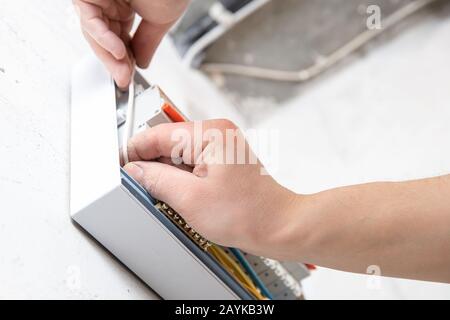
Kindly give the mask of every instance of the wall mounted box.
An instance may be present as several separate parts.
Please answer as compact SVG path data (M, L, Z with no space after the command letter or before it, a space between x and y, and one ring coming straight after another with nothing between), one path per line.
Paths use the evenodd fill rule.
M96 239L115 256L162 297L166 299L252 299L252 296L207 253L198 247L162 213L154 206L155 200L129 177L120 167L116 106L116 93L114 83L105 69L95 58L91 57L84 60L74 68L72 80L71 147L71 183L70 210L72 219Z

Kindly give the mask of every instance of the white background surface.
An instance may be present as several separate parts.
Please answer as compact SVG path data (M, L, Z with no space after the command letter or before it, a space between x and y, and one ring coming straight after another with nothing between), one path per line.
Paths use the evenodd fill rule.
M131 298L146 299L156 297L152 292L90 239L72 225L68 214L70 95L70 72L73 64L85 54L87 49L80 36L69 1L35 1L17 0L0 3L0 286L0 298ZM307 93L266 117L257 127L279 129L281 135L279 167L274 173L279 181L298 192L314 192L335 186L379 180L400 180L450 173L450 58L450 17L429 17L400 36L336 73L325 77L311 86ZM367 277L321 269L305 283L308 298L450 298L450 285L433 284L402 280L384 279L374 287ZM169 46L164 44L147 75L161 84L181 107L190 108L191 114L204 117L230 117L245 127L246 123L235 110L219 100L216 92L205 85L200 77L186 74L173 59ZM101 166L93 157L92 166Z

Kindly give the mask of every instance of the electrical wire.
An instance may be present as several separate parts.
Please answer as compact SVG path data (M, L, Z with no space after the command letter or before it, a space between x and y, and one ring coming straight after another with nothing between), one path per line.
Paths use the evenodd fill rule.
M262 293L263 294L268 298L272 300L273 299L272 295L260 278L253 269L244 256L240 251L234 248L230 248L231 253L235 256L240 263L249 275L253 281L260 289Z
M237 263L221 248L215 245L214 245L209 248L209 251L228 272L232 275L258 300L267 300L267 297L263 296L260 291Z
M226 266L233 270L233 272L232 272L241 282L245 283L250 286L254 286L254 285L251 280L242 270L237 263L232 260L224 251L222 248L213 245L210 249L211 249L211 251L219 261L221 264Z
M408 4L382 21L383 27L382 29L367 30L357 36L352 40L325 58L321 58L319 62L307 68L298 71L278 70L269 68L249 66L236 64L218 63L205 63L199 68L204 72L212 74L230 74L260 79L284 82L304 82L318 75L356 51L373 39L378 36L386 30L392 27L401 21L437 0L417 0Z

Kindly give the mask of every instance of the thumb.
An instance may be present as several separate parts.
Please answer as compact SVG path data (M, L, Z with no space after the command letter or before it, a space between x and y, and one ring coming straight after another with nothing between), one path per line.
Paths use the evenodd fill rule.
M124 169L127 173L148 191L155 198L166 203L178 212L189 204L184 203L184 201L190 201L184 195L196 182L196 177L191 173L163 163L155 162L133 162L126 165Z
M172 24L159 25L148 22L143 20L140 24L133 38L131 43L134 55L135 55L137 65L141 68L147 68L151 61L156 50L164 36L170 28Z

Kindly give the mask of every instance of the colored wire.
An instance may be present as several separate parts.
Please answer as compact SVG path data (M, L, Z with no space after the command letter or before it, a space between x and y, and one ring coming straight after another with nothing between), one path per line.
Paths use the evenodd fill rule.
M230 267L237 272L237 276L239 277L241 281L246 283L249 285L254 285L252 281L243 271L240 266L227 255L223 249L219 247L218 247L213 248L217 251L219 257L222 261L222 262Z
M229 273L233 275L256 299L261 300L267 300L267 298L261 294L261 293L249 277L245 274L240 266L221 248L214 245L209 248L209 252L214 256L223 267L227 269Z
M233 275L234 275L243 283L245 283L249 285L253 285L252 284L251 280L247 277L243 276L245 275L240 269L238 265L232 263L231 259L227 259L227 254L220 248L216 246L211 246L210 251L217 259L221 264L231 270Z
M242 253L238 250L234 248L230 248L230 250L247 272L253 281L260 289L263 294L268 298L272 300L274 298L273 297L270 292L250 265Z
M254 288L245 281L239 273L239 270L233 267L230 263L225 260L224 256L218 248L218 247L213 246L209 248L209 251L218 261L231 275L235 277L237 281L238 281L249 291L256 297L257 297L257 295L254 290Z

